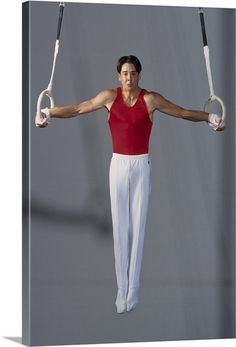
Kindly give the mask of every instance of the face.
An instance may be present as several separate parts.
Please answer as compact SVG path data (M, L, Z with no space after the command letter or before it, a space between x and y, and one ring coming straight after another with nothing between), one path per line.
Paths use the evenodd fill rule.
M141 76L136 70L134 65L129 63L126 63L122 65L121 71L118 75L118 79L121 83L122 87L125 89L135 89L138 85Z

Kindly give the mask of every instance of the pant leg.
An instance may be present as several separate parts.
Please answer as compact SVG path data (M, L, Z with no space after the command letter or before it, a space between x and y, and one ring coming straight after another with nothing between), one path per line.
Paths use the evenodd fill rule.
M110 173L109 177L110 185L111 211L112 215L113 233L114 245L115 267L116 272L117 284L118 288L123 290L127 293L128 285L128 278L129 256L129 239L128 235L129 231L129 178L128 171L129 169L128 162L119 158L115 158L113 155L110 166Z
M131 229L131 252L130 256L129 277L129 288L139 288L141 267L143 252L144 241L146 221L150 191L150 185L151 167L150 160L148 156L138 160L133 163L132 169L130 175L130 207Z

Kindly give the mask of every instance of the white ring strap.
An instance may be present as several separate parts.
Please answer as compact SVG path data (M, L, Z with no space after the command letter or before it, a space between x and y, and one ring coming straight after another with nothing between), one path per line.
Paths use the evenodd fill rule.
M204 111L207 112L208 112L208 107L211 102L216 101L220 104L222 111L222 120L225 120L226 116L226 108L224 103L222 99L219 97L215 95L214 90L212 76L211 69L209 52L209 48L208 46L204 46L204 54L206 66L208 80L210 92L210 96L206 101L204 105Z
M208 80L210 91L210 96L213 96L215 93L214 92L212 76L211 70L210 59L209 52L209 48L208 46L204 46L203 48L204 50L204 54L206 66Z

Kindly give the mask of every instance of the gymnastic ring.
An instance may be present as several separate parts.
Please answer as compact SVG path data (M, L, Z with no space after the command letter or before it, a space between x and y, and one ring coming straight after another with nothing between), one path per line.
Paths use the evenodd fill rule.
M226 118L226 107L222 99L215 95L213 95L209 97L204 104L204 111L207 112L208 112L208 108L209 104L213 102L213 101L217 101L221 106L222 110L222 114L221 119L224 121Z
M40 94L38 98L37 105L37 112L41 112L40 111L42 108L42 103L44 96L47 96L50 100L50 108L53 108L54 106L54 102L52 92L50 89L46 89L44 90L43 90Z
M42 106L42 102L45 96L47 96L49 98L50 102L50 108L53 108L54 106L54 101L51 89L46 89L42 91L39 96L37 102L37 111L35 119L38 119L36 118L40 117ZM36 126L38 126L37 123Z
M54 106L54 101L53 97L52 92L50 89L46 89L44 90L43 90L40 94L38 98L37 105L37 114L40 114L42 107L42 102L44 97L47 96L50 100L50 108L53 108Z

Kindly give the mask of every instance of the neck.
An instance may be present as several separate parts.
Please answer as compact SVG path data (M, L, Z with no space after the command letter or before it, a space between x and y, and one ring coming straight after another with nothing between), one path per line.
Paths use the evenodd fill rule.
M134 96L134 97L138 95L141 89L139 86L132 88L126 88L122 86L121 89L123 94L127 96L127 97L132 96L130 97Z

